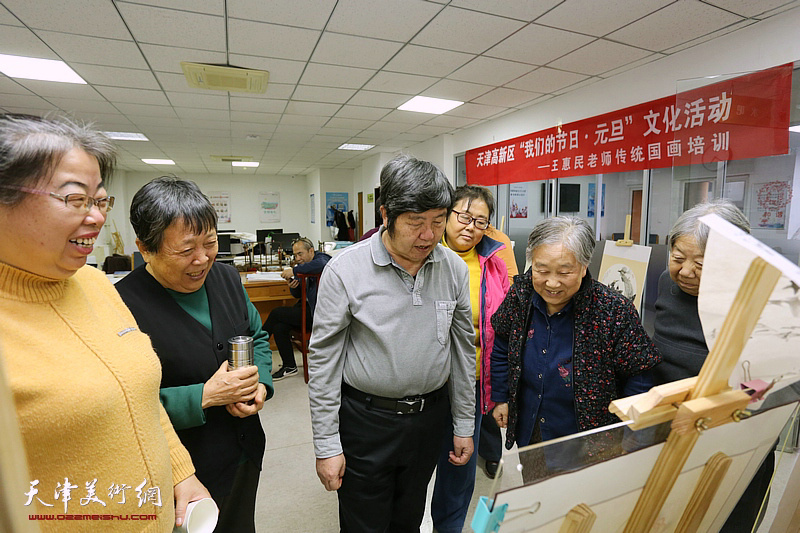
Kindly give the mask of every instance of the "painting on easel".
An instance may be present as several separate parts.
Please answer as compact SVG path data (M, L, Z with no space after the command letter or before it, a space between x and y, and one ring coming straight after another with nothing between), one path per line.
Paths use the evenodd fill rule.
M791 328L786 336L796 342L785 342L774 331L773 315L767 320L761 311L786 314L797 323L793 311L795 290L800 284L800 268L713 214L703 219L712 228L705 256L705 270L727 257L743 264L740 275L708 275L707 269L700 287L700 297L706 291L719 315L722 301L728 301L721 318L704 316L703 306L699 306L705 332L713 331L713 345L699 376L652 388L649 392L613 402L609 409L622 419L622 423L520 449L518 462L511 453L503 458L507 469L521 472L522 485L496 494L493 501L483 498L473 521L474 531L601 532L626 532L719 531L788 420L800 404L800 371L796 366L797 343ZM747 344L759 343L767 334L782 340L771 345L775 352L760 358ZM706 279L729 285L719 290L705 286ZM750 370L746 380L735 375L742 367Z

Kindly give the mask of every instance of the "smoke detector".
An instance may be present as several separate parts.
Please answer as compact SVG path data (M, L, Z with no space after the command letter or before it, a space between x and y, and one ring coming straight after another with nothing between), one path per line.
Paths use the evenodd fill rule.
M269 75L268 71L250 69L235 67L186 62L182 61L181 66L190 87L199 89L216 90L235 92L262 93L266 92Z

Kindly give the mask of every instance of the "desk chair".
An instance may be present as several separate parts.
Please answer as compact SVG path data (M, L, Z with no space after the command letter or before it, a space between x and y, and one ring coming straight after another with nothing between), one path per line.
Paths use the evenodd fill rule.
M299 332L295 331L292 335L302 355L303 365L303 373L305 382L308 383L309 379L308 363L307 359L308 351L308 345L311 333L307 329L307 303L306 282L309 278L314 279L319 283L320 274L295 274L299 280L301 285L301 328Z

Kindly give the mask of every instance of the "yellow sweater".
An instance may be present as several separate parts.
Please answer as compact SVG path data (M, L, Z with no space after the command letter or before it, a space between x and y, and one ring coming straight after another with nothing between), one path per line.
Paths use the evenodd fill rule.
M0 263L0 344L16 406L21 433L25 445L31 482L39 480L33 485L11 489L18 493L19 512L28 515L96 515L101 519L58 518L37 522L43 531L129 531L172 532L174 521L173 485L195 472L191 460L175 433L159 400L161 369L148 337L137 329L134 319L102 272L86 266L66 281L49 280ZM90 499L90 485L95 479L93 495L105 505ZM65 485L72 487L65 505ZM142 506L136 489L146 480L141 490ZM141 517L156 514L157 521ZM160 507L153 503L160 492Z

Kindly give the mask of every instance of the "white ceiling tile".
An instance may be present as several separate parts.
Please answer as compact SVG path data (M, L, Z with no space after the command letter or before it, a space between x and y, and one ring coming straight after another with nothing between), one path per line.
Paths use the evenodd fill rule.
M107 113L122 116L118 110L114 106L107 102L80 98L71 98L47 97L48 101L63 110L69 113L81 112L82 113Z
M586 44L594 39L588 36L535 24L531 24L494 47L487 51L485 55L537 65L544 65L556 58L561 56Z
M435 5L417 0L339 0L326 30L355 35L400 41L406 41L410 39L441 10L441 6Z
M395 110L385 116L381 123L397 122L415 125L422 124L437 116L434 114L399 110Z
M483 104L504 107L515 107L530 101L541 96L541 93L537 93L506 88L498 87L479 97L472 100L473 103Z
M307 60L310 56L319 37L320 31L235 19L229 19L228 24L228 40L230 53L241 54L251 53L255 50L259 51L259 55L284 59Z
M285 113L290 114L325 116L329 117L335 113L341 106L338 104L323 103L290 101L286 108Z
M453 0L450 5L466 8L482 12L516 19L528 22L533 20L545 13L563 0L538 0L534 1L526 0Z
M292 100L301 101L335 103L342 104L348 101L356 92L354 89L350 89L327 87L321 87L302 85L298 85L295 90L292 96Z
M177 120L177 116L171 107L162 105L152 105L132 103L115 103L114 106L123 113L133 118L134 123L140 120L152 120L156 119L165 120Z
M615 75L662 58L667 56L659 53L654 53L641 59L637 61L632 62L615 69L602 73L601 77L605 78L612 77Z
M207 50L224 51L226 47L225 36L224 17L141 5L120 3L118 7L131 33L138 42Z
M449 127L435 126L427 124L423 124L415 127L409 131L409 133L416 134L425 134L433 136L435 135L439 135L451 132L452 128Z
M313 126L317 129L323 126L329 119L328 117L311 115L295 115L285 114L281 117L280 124L283 125L302 126L307 127Z
M608 35L609 39L655 51L661 51L740 21L741 17L701 2L685 0L678 1L652 14Z
M448 112L447 115L452 116L479 119L488 118L506 110L508 108L477 104L467 103Z
M550 93L567 86L586 79L587 76L579 74L557 70L545 67L542 67L510 83L505 85L510 88L524 90L541 93Z
M36 94L45 97L53 97L70 98L92 100L96 101L103 100L103 96L101 95L90 85L52 82L38 80L18 79L18 83Z
M281 116L273 116L271 115L264 119L257 116L243 116L243 112L231 112L231 133L247 135L248 134L257 134L263 137L265 140L269 138L268 134L274 132L280 120ZM247 115L259 115L261 114L250 113Z
M528 64L492 58L480 55L447 77L447 78L478 83L491 83L495 85L502 85L511 81L531 71L535 68Z
M392 109L396 108L409 100L408 95L396 93L361 90L356 93L348 103L354 105L373 107L391 108Z
M653 12L675 1L676 0L638 0L634 2L622 2L587 0L566 0L535 21L539 24L595 36L603 36Z
M196 63L223 64L226 62L226 57L225 52L192 49L169 46L146 44L140 44L141 50L153 70L163 72L177 73L183 75L183 71L180 62L184 61Z
M733 12L744 17L755 17L773 9L780 7L786 4L788 0L704 0L708 3L720 8Z
M84 80L93 85L99 85L157 90L161 88L152 73L148 70L143 70L97 65L90 65L72 62L70 65Z
M306 62L274 58L258 57L250 55L230 54L230 64L239 67L260 70L265 70L269 72L269 84L277 83L286 84L296 84L299 80L305 66Z
M4 6L25 23L29 28L50 30L68 33L127 40L131 39L130 35L112 2L104 0L83 0L78 2L43 0L3 0Z
M4 94L0 103L4 108L17 107L34 108L49 109L55 107L57 107L38 96L31 94Z
M211 94L202 94L180 93L166 92L170 104L175 107L187 107L228 110L229 108L229 99L226 92L216 91Z
M0 5L0 25L23 26L22 22L19 21L11 12L7 10L4 6Z
M307 85L326 86L346 88L360 88L375 74L375 70L330 65L326 65L314 63L309 63L300 81L301 84Z
M388 132L396 134L407 131L417 125L417 123L379 121L364 131L364 135L374 131L377 132Z
M76 62L91 64L117 66L125 68L145 69L149 68L137 46L134 42L100 38L87 36L81 36L41 30L37 30L36 34L66 62ZM97 54L99 50L103 50L101 54Z
M228 17L234 18L321 30L325 27L332 10L337 3L336 0L270 0L266 2L262 0L227 0Z
M208 14L220 16L224 16L224 0L116 0L117 4L121 2L147 5Z
M362 119L340 118L332 118L327 122L326 128L340 128L351 129L361 131L371 126L376 121Z
M359 134L364 128L345 128L341 127L325 126L318 131L317 134L322 135L340 135L353 136Z
M605 40L599 39L550 63L549 67L590 75L597 75L643 58L653 54L649 51Z
M428 121L426 124L436 126L442 126L452 128L464 128L476 123L476 120L469 118L452 116L445 114L444 115L440 115Z
M447 6L410 42L415 44L465 52L481 53L490 48L495 44L521 28L524 24L520 22L495 16Z
M14 80L5 76L5 75L0 74L0 94L32 94L31 91L21 85Z
M353 139L353 143L366 144L378 144L395 136L396 132L384 132L368 129L361 133L360 136Z
M175 93L178 92L183 92L197 94L206 94L220 92L203 89L199 89L189 86L187 79L183 74L179 74L166 72L155 72L155 75L161 87L166 91Z
M170 105L163 92L111 87L97 87L97 90L107 99L113 103L127 103L157 105Z
M217 127L225 127L229 126L230 116L228 110L214 109L191 108L185 107L174 107L175 112L179 117L182 123L186 124L185 119L192 119L207 120L214 123Z
M387 115L391 110L384 108L358 106L354 105L344 105L336 114L335 116L341 118L352 118L370 120L374 121L379 120Z
M440 98L461 101L469 101L491 90L493 86L472 83L448 79L445 79L438 82L424 91L422 95L430 97Z
M410 95L417 95L435 83L437 78L407 74L394 73L382 71L376 74L368 83L364 85L364 89L368 90L394 92L402 93Z
M800 0L795 0L789 2L785 4L780 7L770 10L760 14L755 18L761 19L765 19L795 8L800 7Z
M395 139L399 140L419 142L422 142L434 136L429 134L413 133L402 133L395 137Z
M560 94L564 94L582 87L590 85L602 79L598 77L591 77L580 81L566 86L552 92L557 95Z
M397 42L326 32L322 36L311 58L313 62L374 69L381 68L401 48L402 44Z
M30 30L24 27L8 26L0 26L0 51L5 54L46 59L60 59L58 55L48 48L36 34Z
M247 111L276 114L283 113L286 107L287 102L283 100L275 100L264 98L249 98L237 96L232 94L230 98L230 107L231 111Z
M700 37L681 43L673 47L664 50L662 53L668 55L713 39L758 22L756 19L742 19L741 21L704 35Z
M391 59L384 69L390 71L439 77L446 75L457 69L475 56L471 54L415 45L406 45L400 52Z

